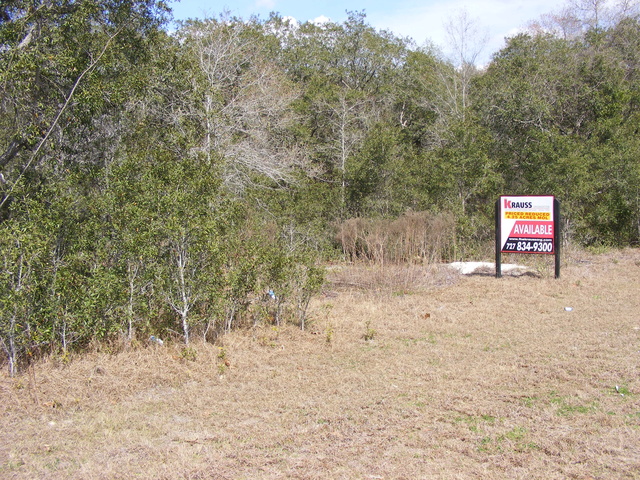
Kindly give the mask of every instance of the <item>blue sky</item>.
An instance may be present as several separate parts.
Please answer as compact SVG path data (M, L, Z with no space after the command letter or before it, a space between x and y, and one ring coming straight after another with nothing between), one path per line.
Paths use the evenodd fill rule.
M347 18L346 11L362 11L366 13L368 23L377 29L387 29L399 36L409 36L420 45L428 41L446 50L446 37L444 24L462 10L466 10L468 16L476 21L479 28L488 35L488 40L481 59L486 61L490 56L504 46L504 38L518 33L529 21L538 19L542 14L556 11L565 3L561 0L362 0L318 0L314 1L298 0L182 0L169 2L176 19L215 17L226 10L242 18L248 18L254 14L266 20L270 12L276 12L283 16L290 16L301 22L316 19L323 16L339 24Z

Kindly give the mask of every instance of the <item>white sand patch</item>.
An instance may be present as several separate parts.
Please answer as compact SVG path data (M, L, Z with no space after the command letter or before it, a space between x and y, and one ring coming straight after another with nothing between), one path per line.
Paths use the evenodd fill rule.
M481 271L486 272L490 270L495 272L495 263L491 262L454 262L447 265L464 275L472 274ZM512 264L501 264L501 269L502 273L516 272L524 272L528 270L528 267L522 265Z

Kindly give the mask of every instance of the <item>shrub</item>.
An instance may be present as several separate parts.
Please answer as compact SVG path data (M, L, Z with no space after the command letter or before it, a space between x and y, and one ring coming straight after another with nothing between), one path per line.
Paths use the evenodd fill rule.
M336 240L342 248L344 256L348 261L365 260L378 264L391 263L432 263L447 259L454 245L456 225L453 215L442 213L436 214L429 212L414 212L410 211L395 219L377 219L351 218L337 225Z

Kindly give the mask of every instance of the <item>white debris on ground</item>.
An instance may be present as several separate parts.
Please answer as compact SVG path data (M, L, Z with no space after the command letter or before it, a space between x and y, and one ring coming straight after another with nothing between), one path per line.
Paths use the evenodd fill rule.
M495 263L491 262L454 262L447 265L456 270L463 275L467 275L479 272L485 273L490 272L495 272ZM523 273L527 271L528 267L522 265L512 264L501 264L501 273Z

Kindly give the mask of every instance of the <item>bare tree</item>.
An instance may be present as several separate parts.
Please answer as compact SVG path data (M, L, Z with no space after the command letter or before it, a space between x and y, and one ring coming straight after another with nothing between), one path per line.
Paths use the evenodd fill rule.
M586 28L597 29L603 28L609 23L609 19L611 15L611 10L608 4L611 3L607 0L569 0L569 8L574 11L576 15L581 21Z
M173 243L171 252L174 262L172 274L173 280L173 285L167 298L168 302L174 311L179 315L183 332L184 342L188 345L190 336L189 313L196 301L198 297L191 285L198 267L196 263L191 260L189 249L189 240L184 230Z
M540 18L529 23L528 28L534 35L550 34L562 39L567 40L578 38L582 33L582 24L580 20L571 9L566 7L558 12L543 14Z
M258 174L276 182L291 181L290 169L302 163L302 157L287 136L287 131L296 120L289 105L300 95L298 91L275 62L270 60L259 24L222 17L220 21L210 20L188 24L181 33L190 47L191 54L196 62L191 88L199 93L200 103L190 108L189 115L196 117L203 128L203 139L200 149L209 161L219 157L224 159L224 182L233 190L239 192L252 182L251 175Z
M557 37L569 40L580 38L588 30L594 30L610 28L624 18L638 15L640 4L637 0L621 0L614 2L610 0L568 0L567 5L558 11L544 14L537 20L530 22L529 29L533 34L551 34Z
M455 69L455 75L450 75L450 71L441 71L441 78L445 83L450 99L449 103L454 114L464 120L465 113L469 105L469 92L472 78L478 73L477 62L488 41L488 34L480 29L476 19L471 18L467 10L463 9L445 23L445 28L447 33L448 49L450 53L450 60Z

